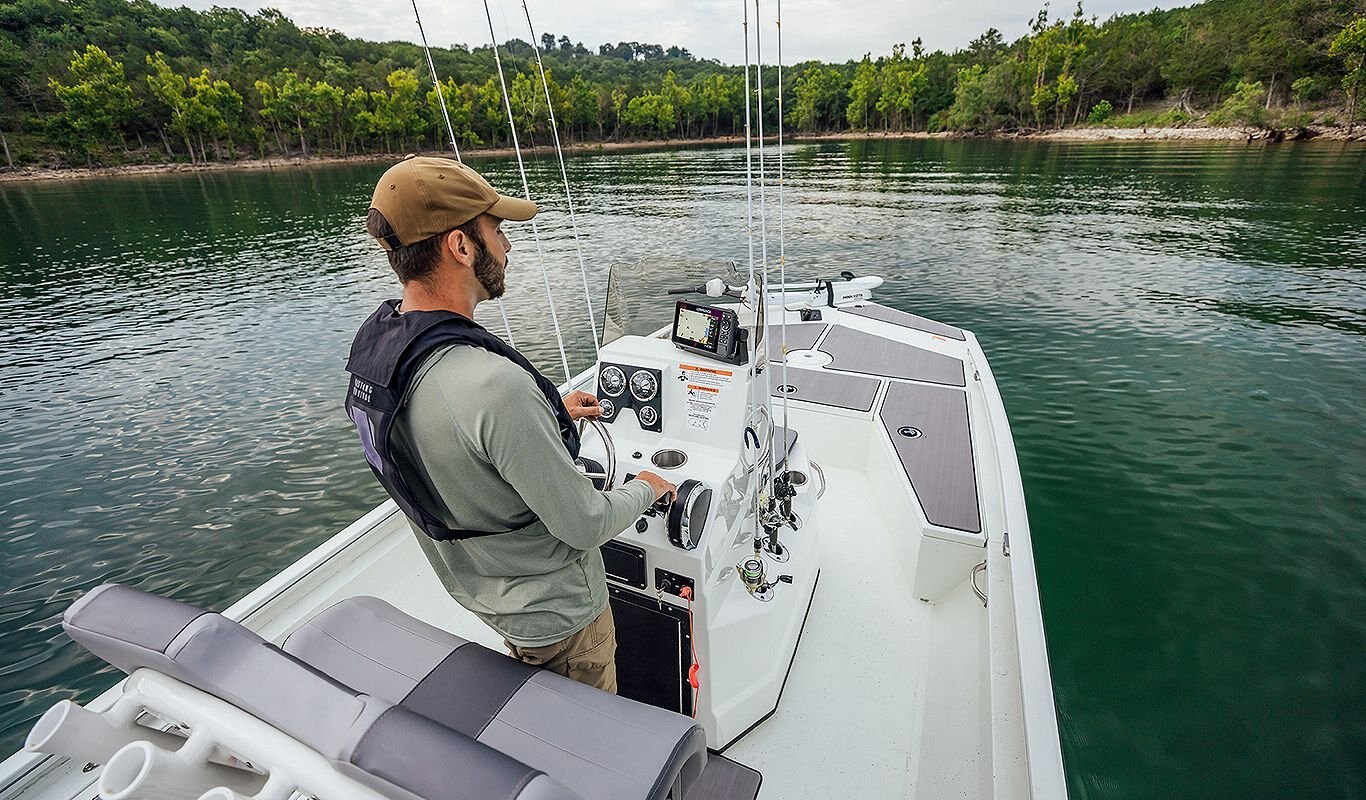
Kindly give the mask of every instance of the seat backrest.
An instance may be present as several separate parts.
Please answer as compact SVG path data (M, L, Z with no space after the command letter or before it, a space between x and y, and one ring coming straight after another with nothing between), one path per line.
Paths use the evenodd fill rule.
M378 598L359 596L344 599L303 624L284 643L285 650L321 671L363 692L373 694L463 733L548 774L582 795L609 800L659 800L675 789L686 793L706 763L705 733L694 719L592 688L555 673L533 667L414 618Z
M451 729L379 697L355 691L278 648L236 622L221 615L124 586L109 584L88 592L67 610L62 625L69 635L88 650L126 672L148 667L224 700L284 732L332 760L343 771L390 796L428 800L498 797L576 800L577 796L541 772Z

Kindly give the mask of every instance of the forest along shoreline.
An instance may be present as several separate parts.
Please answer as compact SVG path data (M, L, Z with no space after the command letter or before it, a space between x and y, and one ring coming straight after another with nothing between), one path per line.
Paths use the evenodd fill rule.
M1228 127L1073 128L1069 129L972 134L957 132L844 132L821 134L790 134L783 139L788 143L883 140L894 139L1092 142L1139 141L1192 141L1262 143L1327 141L1366 144L1366 125L1350 133L1343 127L1310 126L1290 130ZM255 170L276 170L334 164L389 163L401 157L398 153L374 153L342 156L330 155L295 156L191 163L181 162L91 167L67 167L55 168L30 166L9 168L0 166L0 183L83 179L105 177ZM730 136L705 138L576 143L562 147L565 153L600 153L711 145L743 145L744 137ZM516 155L511 147L462 149L462 155L471 158L496 158ZM523 153L554 153L552 146L523 147ZM766 137L766 146L777 144L777 137Z

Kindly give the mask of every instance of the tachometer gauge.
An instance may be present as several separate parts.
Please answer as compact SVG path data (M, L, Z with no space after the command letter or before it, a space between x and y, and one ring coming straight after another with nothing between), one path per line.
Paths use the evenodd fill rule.
M626 379L624 372L618 366L607 366L601 370L599 377L599 386L604 393L614 397L620 395L625 387Z
M655 397L658 393L658 381L650 371L641 369L633 373L630 380L631 392L635 399L641 402L647 402Z

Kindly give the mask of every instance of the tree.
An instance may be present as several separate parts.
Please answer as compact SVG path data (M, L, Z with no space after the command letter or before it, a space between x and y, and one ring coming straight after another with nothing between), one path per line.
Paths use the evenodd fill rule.
M646 134L658 133L667 137L675 125L676 111L671 101L660 93L646 93L630 99L623 113L623 120L627 126L635 128Z
M438 120L439 131L437 139L449 145L445 119L441 112L441 102L444 97L446 113L450 120L450 124L458 143L466 147L478 146L482 142L473 128L474 114L474 89L470 84L458 85L452 80L441 82L442 96L438 96L436 87L428 91L426 97L427 105L434 118Z
M1263 83L1259 82L1240 82L1235 90L1216 112L1209 114L1208 120L1215 125L1233 125L1259 127L1264 126L1266 121L1266 110L1263 102L1266 92Z
M1005 53L1007 49L1000 31L994 27L989 29L971 42L968 47L968 51L971 63L989 68L995 65Z
M946 128L963 131L984 131L993 127L994 116L986 91L986 78L988 71L981 63L958 71L953 105L947 110L944 122Z
M669 69L661 83L660 95L662 102L672 109L674 118L673 123L674 130L681 136L686 136L692 122L692 118L697 107L694 103L693 93L685 86L679 83L673 70Z
M914 113L917 99L926 82L925 66L919 58L909 60L905 56L905 44L894 45L892 58L883 64L880 73L881 92L874 106L883 115L883 119L892 127L899 130L903 128L905 121L909 118L911 130L915 129ZM915 45L919 49L919 39Z
M840 126L844 116L842 112L849 104L848 94L849 82L839 70L817 65L806 70L796 81L795 99L791 123L801 130L823 130Z
M227 137L229 158L235 157L232 133L239 120L243 105L243 98L227 81L210 77L209 69L204 68L200 75L189 79L189 86L193 93L190 98L189 117L193 128L198 136L206 134L212 138L216 158L221 158L220 138ZM201 137L200 146L200 160L205 160L204 147Z
M1161 83L1160 56L1160 38L1151 18L1145 15L1129 20L1114 20L1102 30L1097 45L1109 55L1103 77L1123 93L1127 113L1132 113L1135 100L1159 88Z
M187 82L184 77L174 72L164 59L163 54L159 51L153 55L145 57L153 72L145 78L152 94L171 114L167 126L172 132L182 138L192 163L196 161L195 153L190 137L192 122L190 115L190 102L186 94Z
M545 129L547 115L542 89L533 79L531 75L519 72L513 76L508 90L518 133L534 143L534 136Z
M346 150L346 142L342 131L343 125L342 118L345 111L347 93L342 87L333 85L324 79L313 84L311 104L317 119L327 130L331 143L331 148L344 154Z
M867 130L871 123L871 113L875 108L880 95L878 68L872 63L870 54L866 54L856 68L849 90L849 104L846 111L846 117L851 127Z
M393 70L385 79L390 92L371 93L375 104L375 114L379 129L385 137L387 150L389 143L388 134L396 135L401 148L405 145L410 135L416 139L425 125L421 112L421 104L419 100L419 82L415 70L409 69Z
M1347 25L1342 30L1334 39L1329 48L1330 55L1342 58L1346 65L1346 72L1342 80L1342 86L1348 94L1349 102L1347 115L1349 134L1353 131L1361 87L1366 81L1366 17L1358 17Z
M302 153L306 158L309 154L306 126L311 128L315 117L315 100L312 81L300 75L292 69L283 69L277 75L276 91L280 110L294 122Z
M1188 113L1193 113L1192 103L1197 97L1216 93L1228 75L1230 45L1227 39L1227 30L1219 28L1212 20L1196 21L1189 18L1171 32L1165 45L1166 57L1161 68L1163 78L1178 92L1177 107Z
M48 83L63 106L63 112L55 117L53 125L72 150L85 157L88 163L95 147L121 138L118 130L133 108L133 93L125 78L123 64L115 61L102 49L88 44L83 54L74 52L68 70L73 82L68 85L50 77Z

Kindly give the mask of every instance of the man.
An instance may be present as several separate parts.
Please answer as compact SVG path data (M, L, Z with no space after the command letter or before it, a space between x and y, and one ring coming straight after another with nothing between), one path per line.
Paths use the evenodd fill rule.
M358 429L371 467L408 517L421 546L451 596L503 636L512 656L608 691L616 692L615 633L599 547L676 487L649 471L611 492L598 492L574 465L579 443L574 421L602 413L594 396L575 391L562 401L555 388L522 355L472 321L477 303L502 296L510 242L502 230L503 220L526 221L537 212L532 202L499 195L478 173L450 159L410 156L384 173L376 187L367 219L368 232L381 243L403 288L402 301L386 301L358 330L346 368L353 374L346 407Z

